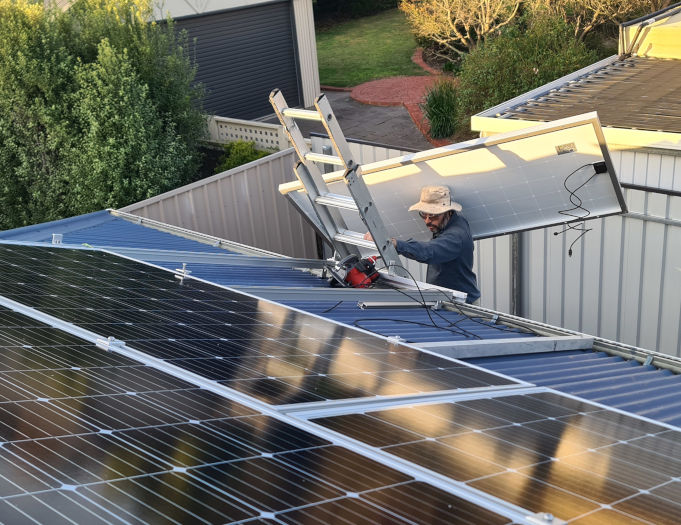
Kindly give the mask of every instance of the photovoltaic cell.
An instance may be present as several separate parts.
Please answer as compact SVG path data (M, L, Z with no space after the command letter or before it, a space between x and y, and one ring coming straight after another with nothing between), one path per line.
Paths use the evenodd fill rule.
M512 380L407 347L298 311L204 283L190 280L181 282L168 272L109 254L92 251L0 245L0 260L7 268L0 278L0 294L102 336L124 341L131 347L271 404L285 404L354 398L411 394L457 389L513 384ZM48 342L50 333L40 339Z
M100 524L145 523L304 523L312 517L326 516L337 523L413 523L416 510L450 523L468 523L474 505L428 485L414 482L413 477L339 446L292 425L158 371L54 329L56 346L49 346L45 325L0 307L0 333L9 326L21 330L10 346L0 346L0 523ZM394 508L390 499L394 491L431 495L427 502ZM507 519L478 507L477 512L491 523L508 523Z
M548 392L525 395L500 395L482 399L394 408L312 419L315 423L381 449L388 453L439 473L534 512L549 512L558 518L577 523L678 523L681 491L681 433L653 423L564 396Z

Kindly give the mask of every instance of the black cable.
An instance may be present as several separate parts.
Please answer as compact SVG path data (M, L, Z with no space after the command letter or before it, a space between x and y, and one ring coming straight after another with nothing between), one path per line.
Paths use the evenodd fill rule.
M429 318L431 325L414 321L412 323L419 324L449 331L468 338L482 339L482 337L457 325L465 320L469 320L487 327L491 327L500 331L516 333L532 333L540 335L530 329L526 329L522 327L515 329L511 327L484 322L484 319L479 319L465 313L455 301L452 301L459 314L462 318L456 321L452 321L427 305L423 292L414 276L407 268L400 264L394 264L392 265L403 269L414 283L421 299L419 299L396 287L384 282L385 286L401 294L420 305L424 309ZM442 294L445 300L449 302L451 299L444 291L437 288L430 288L429 290L436 291ZM432 312L446 322L447 326L439 325L432 316ZM322 313L328 313L334 309L343 302L342 300L337 303ZM359 321L369 321L373 319L366 318L364 319L358 319L353 322L354 325L360 328L363 328L356 323ZM389 269L383 260L383 264L382 268L376 267L376 271L384 268ZM406 320L386 319L387 320L399 322L410 322ZM457 330L450 330L454 326ZM368 331L377 332L367 329Z
M440 327L434 320L431 315L431 310L427 304L417 280L415 278L407 268L400 264L394 264L393 266L399 267L406 272L413 282L419 294L421 301L418 301L417 299L396 287L385 284L390 288L408 297L419 304L425 309L432 324L436 327ZM451 321L435 310L432 311L434 313L450 325L452 325ZM384 262L383 268L389 269ZM445 297L449 300L448 296L442 292ZM459 329L465 331L465 330L459 327Z
M595 168L593 173L588 179L572 190L567 185L568 181L575 173L588 166L594 167L594 163L589 163L581 166L572 171L563 181L563 187L570 193L569 200L575 206L567 209L558 211L559 214L582 220L579 224L568 224L560 231L554 232L554 236L566 233L568 231L575 231L580 233L571 243L568 250L568 256L571 257L573 252L573 247L577 241L593 228L586 228L584 220L592 213L583 206L583 200L575 193L587 184L598 173ZM578 210L583 210L584 214L579 214L571 213Z
M328 313L335 309L337 307L345 301L341 300L329 308L321 312L322 314L324 313Z
M469 336L462 332L461 329L455 330L448 327L437 325L433 325L423 322L403 319L381 318L365 318L363 319L357 319L353 321L353 325L359 328L376 333L376 331L364 327L359 323L374 321L384 321L413 324L430 328L433 327L459 335ZM483 339L475 333L470 336L480 339ZM406 340L408 342L412 341Z
M517 328L501 325L491 324L491 321L485 322L484 318L477 318L464 312L456 301L451 301L451 298L441 290L436 288L432 288L428 290L438 291L444 296L447 302L451 302L463 318L453 322L440 314L436 311L432 311L448 323L448 326L456 326L459 330L463 330L479 338L481 338L457 325L464 320L469 320L473 322L505 332L520 333L531 333L535 335L540 335L536 331L517 325ZM424 299L422 293L421 295L423 302L420 302L410 295L396 287L386 285L390 288L402 294L415 301L425 308L429 309ZM418 283L410 272L403 265L397 264L395 265L406 271L413 281L418 290ZM434 324L438 327L441 325ZM505 320L504 323L509 322Z

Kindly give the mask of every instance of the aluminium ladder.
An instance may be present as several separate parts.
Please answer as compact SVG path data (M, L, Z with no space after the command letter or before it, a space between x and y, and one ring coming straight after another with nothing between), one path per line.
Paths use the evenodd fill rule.
M306 193L324 231L322 232L331 243L336 253L337 258L342 259L354 254L361 257L358 247L377 249L386 267L393 273L402 277L408 277L408 273L403 267L366 185L357 171L358 165L353 159L348 144L325 95L321 94L316 98L314 103L316 110L289 108L281 91L275 88L270 94L269 99L299 158L294 170ZM326 131L338 156L314 153L309 149L294 119L321 121ZM330 192L316 162L338 165L346 169L343 177L351 197ZM353 210L358 214L375 241L366 241L361 233L348 230L340 214L337 209Z

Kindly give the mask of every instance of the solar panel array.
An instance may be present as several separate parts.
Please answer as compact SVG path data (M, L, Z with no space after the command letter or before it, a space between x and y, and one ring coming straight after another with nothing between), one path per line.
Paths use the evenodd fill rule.
M514 384L512 380L409 348L299 311L193 280L181 282L166 271L100 252L52 249L23 246L1 246L0 263L6 267L0 279L0 295L16 301L105 337L113 337L151 355L274 405L353 398L433 392L471 386L471 379L478 386Z
M278 523L301 523L312 517L337 516L348 524L376 521L406 523L423 512L435 522L470 523L470 516L484 516L492 523L504 523L508 520L362 456L291 425L119 355L101 349L78 338L11 311L0 308L0 521L4 523L89 523L220 523L245 520ZM446 511L450 504L457 512Z
M0 302L15 301L104 337L113 336L151 357L143 363L16 312L0 308L0 523L227 523L508 523L533 512L549 512L577 523L638 523L637 518L662 523L679 515L678 499L681 474L681 432L551 393L517 394L528 389L507 378L425 353L285 307L187 279L181 281L163 270L96 251L0 245ZM408 406L423 393L440 396L441 401ZM154 357L174 366L172 376L153 365ZM189 372L197 374L216 388L199 388ZM399 406L375 408L388 399ZM290 412L300 402L319 401ZM339 405L328 400L355 402Z
M402 458L537 513L548 511L571 523L657 523L677 523L681 512L681 432L554 393L537 393L395 408L318 418L313 421L325 427Z

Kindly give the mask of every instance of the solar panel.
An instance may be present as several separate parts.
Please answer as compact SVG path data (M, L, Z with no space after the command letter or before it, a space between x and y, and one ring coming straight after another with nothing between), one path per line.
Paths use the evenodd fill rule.
M657 523L677 523L681 510L678 497L681 485L681 433L657 424L554 393L490 396L486 398L393 408L315 418L311 421L340 433L534 512L549 512L558 518L577 523L637 523L647 521Z
M464 388L519 384L508 378L429 354L299 311L195 280L180 281L169 272L109 254L92 251L0 245L0 260L6 269L0 279L0 294L12 300L72 323L103 337L113 337L136 349L271 404L279 405L341 399L416 394Z
M0 260L6 270L0 277L0 293L102 335L127 336L126 343L177 366L173 377L148 364L103 349L49 325L0 308L0 522L71 520L84 523L167 522L360 523L508 523L544 511L575 523L651 521L672 524L680 512L681 432L539 388L518 390L521 384L264 301L199 282L181 281L159 269L94 251L0 245ZM437 393L440 399L406 406L404 398L386 395L377 385L403 384L412 404L420 392ZM259 402L289 400L355 400L351 403L269 407ZM199 388L183 370L196 373L216 388ZM305 382L320 375L330 380Z
M409 206L418 201L421 188L426 185L446 185L451 188L453 199L463 205L462 213L469 222L473 237L477 239L625 212L626 206L596 113L588 113L516 131L505 133L363 165L359 169L390 236L407 239L425 240L432 236L416 213L408 213ZM339 210L349 230L364 232L366 227L355 212ZM345 195L349 194L341 173L333 175L328 185L330 192ZM293 194L294 185L285 185L279 190Z
M430 523L475 523L481 516L488 524L506 523L510 520L380 463L339 446L295 426L121 356L29 318L0 308L0 333L9 327L17 330L11 342L0 341L0 521L4 523L228 523L309 523L312 518L339 523L411 523L423 516ZM53 346L44 336L47 330L56 338ZM109 383L98 380L104 374Z

